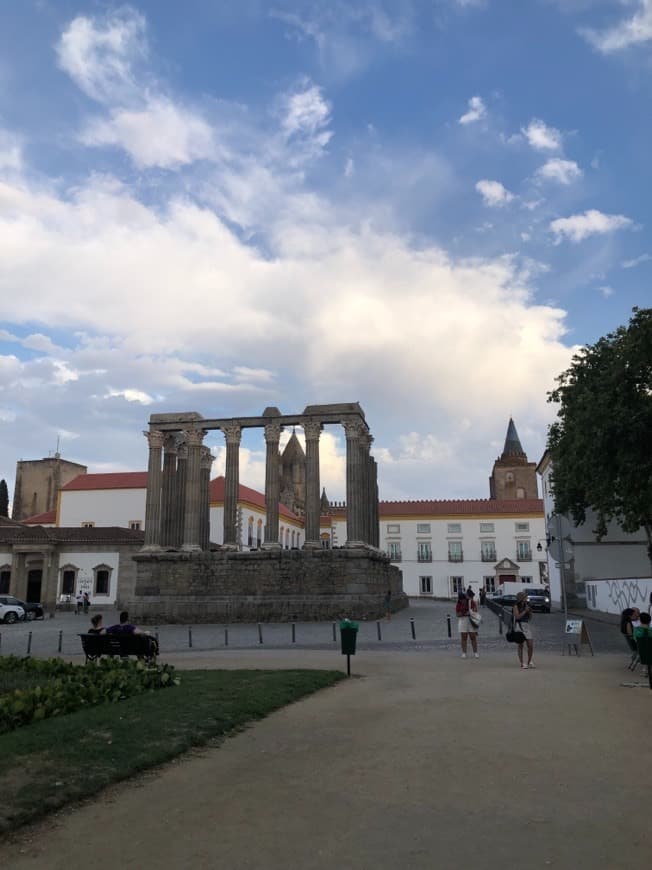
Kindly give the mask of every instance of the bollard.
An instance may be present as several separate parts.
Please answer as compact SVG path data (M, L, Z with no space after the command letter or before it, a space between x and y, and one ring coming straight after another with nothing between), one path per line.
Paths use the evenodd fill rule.
M159 641L159 626L156 626L155 629L155 635L157 646L160 646Z
M499 616L499 634L502 635L503 633L503 612L502 607Z
M377 622L377 637L378 641L381 641L382 640L381 633L381 624L378 620Z
M333 641L335 642L337 641L336 630L336 624L334 621L332 624L332 631Z
M188 632L188 643L190 649L193 645L192 640L192 629L189 625Z
M32 631L29 631L28 635L27 648L27 655L29 656L31 652L32 636Z
M228 628L225 628L225 642L224 640L225 646L227 646L229 645L228 632Z
M416 639L415 628L415 623L414 618L410 618L411 631L412 639Z
M61 653L62 651L62 639L63 631L61 630L59 631L58 644L58 652Z
M296 626L294 622L292 624L292 643L295 643L296 641L296 633L295 635Z
M451 620L451 616L447 614L446 620L447 618L447 628L448 638L452 638Z
M263 642L262 627L260 623L257 624L258 630L259 644L263 644Z

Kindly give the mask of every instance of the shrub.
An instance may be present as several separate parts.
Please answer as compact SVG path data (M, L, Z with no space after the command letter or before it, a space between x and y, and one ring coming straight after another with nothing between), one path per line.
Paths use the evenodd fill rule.
M146 666L142 661L135 662L127 660L103 659L96 663L89 663L83 667L55 659L41 660L10 656L0 658L0 677L3 672L10 672L14 678L17 673L23 673L27 677L42 676L43 680L34 687L32 680L26 680L30 685L0 695L0 734L42 719L69 713L84 707L105 703L113 703L138 694L180 684L171 665Z

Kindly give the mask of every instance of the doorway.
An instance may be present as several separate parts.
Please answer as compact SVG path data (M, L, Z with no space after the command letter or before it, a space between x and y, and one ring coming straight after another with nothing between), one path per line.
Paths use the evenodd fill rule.
M27 602L41 603L40 602L42 579L42 569L32 569L28 571L27 580L27 589L26 598Z

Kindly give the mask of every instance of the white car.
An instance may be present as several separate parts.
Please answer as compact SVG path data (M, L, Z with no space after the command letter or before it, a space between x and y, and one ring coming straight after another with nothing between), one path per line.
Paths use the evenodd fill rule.
M0 621L11 624L19 620L25 620L25 611L22 606L15 604L0 604Z

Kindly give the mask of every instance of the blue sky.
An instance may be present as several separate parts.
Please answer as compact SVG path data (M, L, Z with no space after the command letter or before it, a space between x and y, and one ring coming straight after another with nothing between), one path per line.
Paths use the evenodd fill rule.
M539 459L553 411L545 396L576 347L626 323L633 305L650 306L652 259L649 169L652 0L407 0L355 2L238 2L133 3L4 0L0 36L0 440L11 489L16 459L45 457L60 441L62 454L96 471L146 467L146 445L141 433L152 411L197 410L211 417L254 413L273 403L289 413L311 403L358 400L364 407L373 433L383 498L481 497L488 494L487 478L512 414L529 457ZM343 439L330 428L322 438L322 478L332 498L344 497ZM248 435L242 449L241 480L262 488L264 444ZM214 474L223 469L223 439L215 432L208 440L216 456Z

